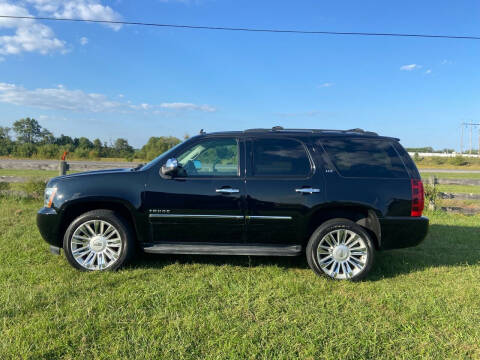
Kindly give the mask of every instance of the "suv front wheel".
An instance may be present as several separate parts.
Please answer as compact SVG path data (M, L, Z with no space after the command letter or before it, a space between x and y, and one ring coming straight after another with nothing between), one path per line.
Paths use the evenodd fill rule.
M364 278L368 273L372 266L374 258L374 248L372 240L370 236L362 227L350 220L340 218L327 221L317 228L310 238L306 250L307 262L314 272L320 275L325 275L332 279L358 281Z
M71 265L80 270L91 271L116 270L121 266L133 255L134 247L134 243L130 228L127 222L112 210L95 210L85 213L73 220L67 229L64 236L63 246L65 253L67 259Z

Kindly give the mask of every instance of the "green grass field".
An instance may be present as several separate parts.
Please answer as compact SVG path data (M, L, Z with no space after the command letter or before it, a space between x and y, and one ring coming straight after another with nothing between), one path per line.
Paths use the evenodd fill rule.
M16 176L38 178L50 178L55 177L59 175L59 172L55 170L56 171L44 170L32 170L12 169L0 169L0 176ZM68 171L67 174L77 173L79 171Z
M460 185L437 185L439 191L449 193L463 193L480 194L480 186Z
M11 169L0 169L0 176L11 176L32 177L47 178L54 177L59 175L59 171L39 170L31 170Z
M458 179L480 179L480 173L463 172L459 173L454 173L432 172L421 172L421 175L423 179L427 179L432 176L436 176L437 178Z
M196 256L142 256L125 269L114 273L84 273L72 269L63 257L50 255L35 226L35 212L42 205L37 201L20 201L0 198L0 334L0 359L317 359L463 359L480 358L480 299L478 292L480 273L480 216L470 217L438 213L430 214L432 223L427 240L416 248L379 253L373 271L366 281L359 283L336 282L315 276L303 258L275 258Z

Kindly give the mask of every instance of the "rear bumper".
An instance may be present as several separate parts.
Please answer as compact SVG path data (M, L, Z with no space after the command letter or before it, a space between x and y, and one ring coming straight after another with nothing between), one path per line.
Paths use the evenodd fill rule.
M427 217L388 217L379 219L381 227L381 244L380 248L384 250L391 249L396 249L410 247L418 245L422 241L424 240L428 232L429 220Z
M37 212L37 226L41 235L46 242L55 247L61 247L58 235L58 230L59 216L55 209L51 208L44 207Z

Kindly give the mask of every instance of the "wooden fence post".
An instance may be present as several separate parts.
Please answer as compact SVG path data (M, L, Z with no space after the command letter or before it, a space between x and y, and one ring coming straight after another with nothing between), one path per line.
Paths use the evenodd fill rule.
M436 176L430 176L428 179L427 183L431 186L429 200L428 206L429 210L436 210L437 192L436 185L438 184L438 180Z
M59 175L61 176L66 175L66 173L68 169L68 165L66 161L63 160L59 162Z

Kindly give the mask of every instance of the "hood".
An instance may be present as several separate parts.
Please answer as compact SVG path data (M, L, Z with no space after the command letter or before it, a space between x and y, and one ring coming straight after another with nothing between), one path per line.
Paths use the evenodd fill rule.
M119 168L117 169L107 169L88 171L76 173L71 174L62 176L55 177L54 179L59 180L67 180L67 179L80 177L94 175L103 175L119 173L129 173L135 170L132 169L134 168Z

